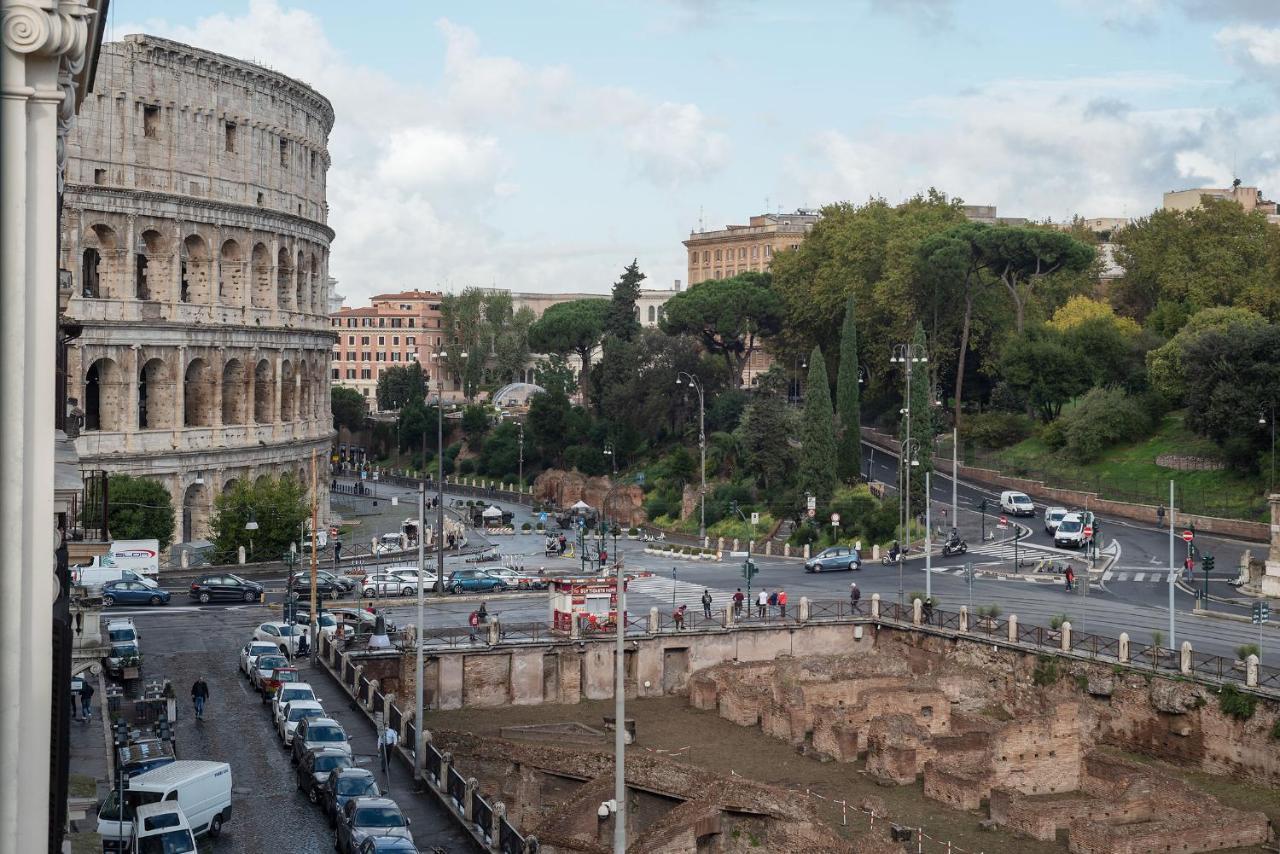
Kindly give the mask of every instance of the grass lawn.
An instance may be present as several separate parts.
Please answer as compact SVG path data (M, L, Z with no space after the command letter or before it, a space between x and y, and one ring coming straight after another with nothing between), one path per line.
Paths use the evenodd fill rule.
M1221 455L1213 442L1191 433L1184 425L1181 411L1165 415L1157 432L1143 441L1109 448L1094 462L1083 464L1049 448L1036 437L999 451L981 455L976 463L997 467L1007 474L1042 480L1052 485L1098 492L1102 497L1148 504L1168 503L1169 479L1176 482L1177 505L1187 512L1209 515L1262 520L1268 518L1263 479L1243 477L1228 470L1208 471L1180 471L1156 466L1156 457L1166 454L1215 458Z

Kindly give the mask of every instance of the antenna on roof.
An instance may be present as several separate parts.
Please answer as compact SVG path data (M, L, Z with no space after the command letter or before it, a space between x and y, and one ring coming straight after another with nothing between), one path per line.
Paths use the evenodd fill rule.
M698 231L701 232L705 230L704 222L703 207L701 204L699 208Z

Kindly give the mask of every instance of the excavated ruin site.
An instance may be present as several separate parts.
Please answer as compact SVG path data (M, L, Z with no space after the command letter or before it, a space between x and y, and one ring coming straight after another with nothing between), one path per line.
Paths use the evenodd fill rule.
M1277 704L1261 700L1247 722L1222 714L1214 688L1090 663L1053 659L895 632L881 632L874 645L855 654L725 663L691 673L683 696L634 701L638 739L628 750L630 852L900 852L904 851L1079 852L1083 854L1274 850L1275 790L1280 778ZM456 761L549 852L609 852L611 822L597 818L597 807L614 792L610 734L601 731L601 714L611 703L581 703L433 713L435 742L451 750ZM1219 778L1235 807L1211 795ZM896 824L912 830L912 840L893 839Z

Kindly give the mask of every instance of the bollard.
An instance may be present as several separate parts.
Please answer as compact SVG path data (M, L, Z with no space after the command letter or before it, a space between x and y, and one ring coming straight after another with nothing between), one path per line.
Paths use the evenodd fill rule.
M1258 685L1258 679L1259 657L1251 654L1246 660L1246 686L1256 688Z
M497 645L501 639L501 635L500 620L496 617L488 623L488 632L487 643L491 646Z
M1118 645L1118 661L1121 663L1128 663L1129 659L1129 646L1130 640L1126 631L1119 634Z
M649 634L657 634L660 628L659 609L655 606L650 608L649 613L648 628Z
M732 542L732 550L736 552L740 550L739 543L739 538L734 538Z
M440 776L436 782L437 789L442 792L447 792L447 785L453 757L451 751L443 751L441 754Z
M720 552L724 550L725 538L721 536L717 538L717 544L716 551Z
M379 685L379 680L374 679L369 681L368 698L365 705L368 712L373 713L375 709L376 696Z
M181 554L180 562L182 569L188 569L190 565L190 553L188 550L184 550Z
M710 536L704 536L702 542L702 546L705 550L710 548Z
M871 596L871 617L874 619L879 619L881 615L881 599L880 594L876 593Z
M922 601L918 598L914 598L912 604L912 624L916 627L920 627L922 623Z
M772 556L772 540L768 540L770 541L766 541L765 548L765 556Z
M806 543L803 548L803 556L806 561L810 558L810 544Z
M735 624L734 606L731 600L726 606L724 611L723 624L725 628L732 628Z
M540 843L536 836L531 835L525 837L523 847L520 854L536 854L540 849Z
M1015 644L1018 640L1017 618L1016 615L1010 615L1008 622L1008 641Z
M799 602L798 616L797 618L800 623L808 622L810 612L810 602L807 596L802 596Z
M880 547L877 543L872 546L872 561L874 562L880 560Z
M244 565L246 562L246 551L244 546L239 546L237 552L237 557L239 565Z
M791 548L789 543L784 543L784 551L783 556L789 558L791 555Z
M1192 674L1192 644L1188 641L1182 641L1180 653L1180 671L1183 676Z
M501 825L507 811L505 804L501 801L496 801L492 805L491 827L486 830L489 836L492 851L501 851Z
M959 612L959 633L967 633L969 626L969 617L967 607L967 605L961 605Z
M461 810L468 822L474 822L474 797L478 787L478 780L474 777L470 777L465 781L465 786Z
M1060 649L1065 652L1071 651L1071 625L1069 621L1064 621L1060 627Z

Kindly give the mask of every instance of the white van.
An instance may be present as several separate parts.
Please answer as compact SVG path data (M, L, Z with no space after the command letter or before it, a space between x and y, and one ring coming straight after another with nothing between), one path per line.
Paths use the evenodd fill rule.
M1025 493L1014 491L1003 491L1000 497L1000 507L1005 514L1016 516L1035 516L1034 502Z
M145 576L131 569L123 568L91 565L82 567L71 567L72 584L83 585L91 593L99 593L105 584L116 581L135 581L141 583L150 588L157 589L158 585L154 578Z
M194 854L197 850L193 830L181 807L172 801L142 805L136 808L134 814L130 849L133 854Z
M132 570L140 575L155 579L159 573L159 543L157 539L144 540L118 540L112 542L107 554L96 556L88 568L111 568Z
M176 801L183 811L194 834L198 836L207 833L216 837L231 814L232 773L229 764L222 762L195 760L179 760L128 779L124 789L125 808L122 822L117 807L117 793L114 789L99 809L97 830L106 851L122 851L127 846L135 809L141 805Z

